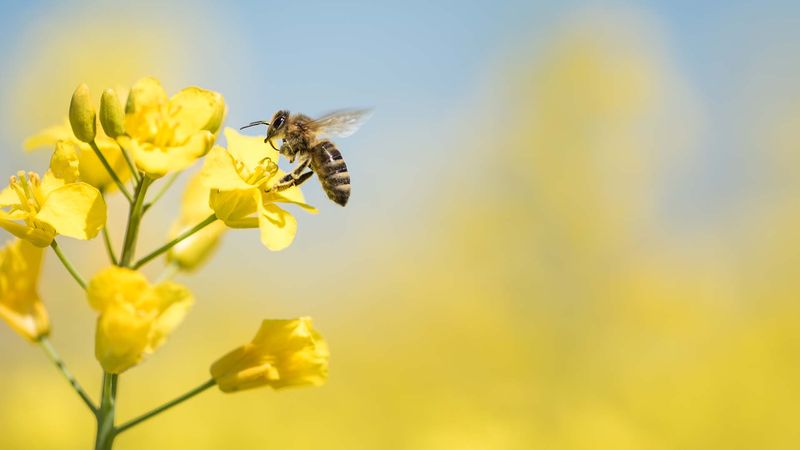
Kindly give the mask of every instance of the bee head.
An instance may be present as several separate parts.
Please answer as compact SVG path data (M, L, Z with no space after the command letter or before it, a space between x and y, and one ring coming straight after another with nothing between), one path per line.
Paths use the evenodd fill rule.
M285 110L280 110L274 114L267 131L267 139L277 138L281 138L284 136L287 122L289 117L289 111Z

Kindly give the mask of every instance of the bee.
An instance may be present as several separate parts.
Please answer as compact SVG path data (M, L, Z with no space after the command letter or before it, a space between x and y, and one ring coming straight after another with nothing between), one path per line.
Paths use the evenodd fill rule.
M268 129L264 142L269 144L292 163L298 161L297 166L274 185L271 190L278 192L303 183L316 173L322 187L329 199L341 206L345 206L348 201L351 189L349 172L341 153L331 141L322 137L346 137L354 133L370 115L371 110L344 110L336 111L315 119L302 114L292 114L286 110L280 110L273 115L271 121L256 121L240 128L243 129L258 125L266 125ZM281 140L280 148L275 147L274 140Z

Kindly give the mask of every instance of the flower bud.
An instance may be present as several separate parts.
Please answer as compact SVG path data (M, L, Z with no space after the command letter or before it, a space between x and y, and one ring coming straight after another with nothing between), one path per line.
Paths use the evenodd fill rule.
M91 100L88 86L83 83L76 88L72 97L69 110L69 119L74 135L81 141L89 143L95 140L96 132L96 114L93 106Z
M102 94L100 106L100 122L106 134L112 138L125 134L124 125L124 111L116 94L112 89L105 89Z

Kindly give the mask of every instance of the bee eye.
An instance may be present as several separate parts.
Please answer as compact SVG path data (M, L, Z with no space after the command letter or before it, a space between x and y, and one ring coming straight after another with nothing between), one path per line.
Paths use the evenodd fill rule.
M285 117L282 116L278 118L277 119L274 124L275 129L280 128L284 125L285 119Z

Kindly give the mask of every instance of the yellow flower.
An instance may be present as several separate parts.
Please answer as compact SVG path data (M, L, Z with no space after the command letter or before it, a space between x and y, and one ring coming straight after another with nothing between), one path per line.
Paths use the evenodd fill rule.
M192 293L180 284L169 282L151 285L141 273L128 269L113 266L103 270L92 279L87 287L87 296L91 307L100 313L97 324L95 348L96 357L105 371L112 373L121 373L141 362L145 356L154 352L165 340L168 335L181 323L193 301Z
M208 152L212 145L224 117L225 107L223 97L218 93L195 87L185 88L172 97L168 99L159 81L153 78L145 78L138 81L131 90L126 106L125 129L128 135L119 138L120 142L131 151L136 166L153 178L158 178L169 172L183 170Z
M211 375L223 392L233 392L267 385L277 389L294 386L320 386L327 380L329 351L326 342L312 327L311 318L304 317L299 319L285 320L264 320L257 334L252 342L232 351L215 362L211 367Z
M42 179L34 172L26 173L22 171L11 177L10 185L0 192L0 226L16 236L27 240L40 247L49 246L57 234L84 240L94 238L106 223L106 205L101 194L96 188L78 180L79 174L79 164L77 155L71 147L57 143L49 168Z
M227 229L224 223L220 221L215 221L171 248L167 255L167 261L177 265L181 270L188 271L194 270L205 263L217 247L221 237ZM170 240L201 222L215 212L208 206L209 200L209 189L205 188L201 177L198 173L189 182L183 196L180 217L172 226L170 232Z
M310 212L317 213L316 209L304 203L304 197L299 187L293 187L278 193L269 190L283 175L274 161L278 161L278 153L268 145L264 143L262 138L242 136L231 128L226 128L224 132L228 145L228 149L216 146L206 156L201 174L205 186L211 190L209 205L221 221L233 228L259 228L261 241L268 249L276 251L288 247L293 240L297 230L297 221L291 214L275 204L279 202L296 204Z
M43 250L23 240L15 239L0 249L0 316L18 333L33 342L50 333L50 324L46 310L41 302L37 289L38 282L43 256Z

